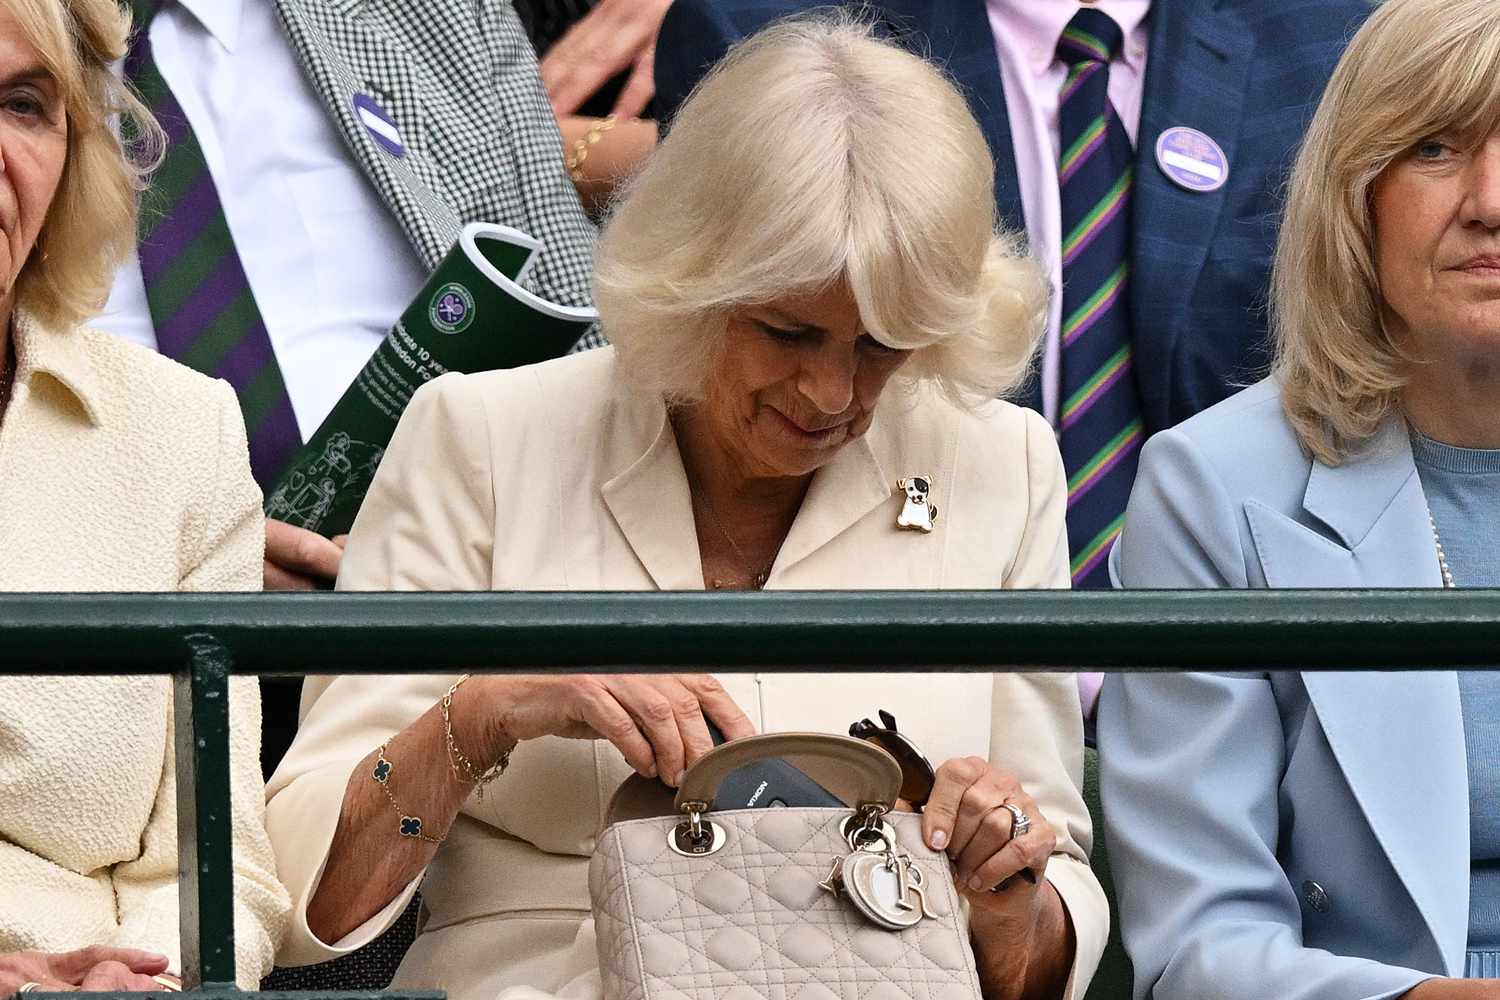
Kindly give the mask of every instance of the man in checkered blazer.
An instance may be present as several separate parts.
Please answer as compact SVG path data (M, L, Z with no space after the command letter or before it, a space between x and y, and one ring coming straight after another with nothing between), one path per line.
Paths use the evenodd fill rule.
M534 292L563 305L588 305L593 231L566 170L561 141L525 30L508 2L434 0L134 0L137 30L126 70L165 125L172 146L153 183L164 192L147 192L141 257L122 269L101 325L219 375L226 355L252 350L256 312L262 321L261 350L279 371L295 426L304 441L318 426L469 220L514 225L545 244L526 282ZM267 587L284 589L328 583L337 567L339 551L330 541L275 523L268 534ZM172 150L200 148L198 175L179 165ZM229 240L212 238L212 224L226 224ZM246 313L253 318L242 331L232 323ZM597 346L599 337L591 332L580 346Z

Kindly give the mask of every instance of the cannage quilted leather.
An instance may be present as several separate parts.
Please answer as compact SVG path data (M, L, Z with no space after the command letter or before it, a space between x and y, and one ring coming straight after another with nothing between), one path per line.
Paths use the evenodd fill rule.
M920 839L920 816L892 813L885 817L924 874L929 918L902 932L885 930L864 919L849 900L818 887L837 859L850 852L839 828L850 812L824 808L770 808L714 812L708 818L727 829L727 844L716 854L698 858L681 857L668 847L668 834L681 817L641 819L614 824L603 833L591 862L590 881L605 1000L980 1000L980 991L968 930L945 856L926 847Z

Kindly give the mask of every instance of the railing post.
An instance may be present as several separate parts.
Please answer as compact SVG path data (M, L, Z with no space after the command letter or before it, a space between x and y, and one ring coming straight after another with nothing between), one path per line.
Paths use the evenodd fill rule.
M189 664L175 675L174 726L178 824L180 925L182 968L185 988L234 989L235 973L233 878L233 827L231 810L229 678L232 661L231 653L210 634L188 635Z

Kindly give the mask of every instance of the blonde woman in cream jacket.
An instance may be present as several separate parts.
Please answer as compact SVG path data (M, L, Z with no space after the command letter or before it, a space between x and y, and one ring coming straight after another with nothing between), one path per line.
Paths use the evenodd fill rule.
M243 422L232 391L175 363L81 325L107 292L116 262L133 242L136 173L107 124L112 113L134 115L147 135L155 126L108 70L123 54L130 20L112 0L39 0L0 7L0 397L0 591L211 591L259 589L263 532L259 493L250 475ZM172 684L166 677L9 677L0 678L0 995L30 990L161 990L180 976ZM290 906L276 875L263 821L257 685L251 680L232 684L231 705L237 967L240 986L253 987L270 967Z
M515 371L441 378L413 397L352 533L339 583L346 590L631 590L1066 587L1065 485L1055 440L1040 416L991 398L1021 377L1039 331L1046 298L1039 273L992 224L992 163L960 94L929 65L845 22L810 21L773 29L740 48L687 105L606 231L599 256L595 298L614 347ZM1080 791L1083 734L1073 678L1057 674L828 676L812 670L775 675L535 676L308 678L298 738L269 786L268 827L296 907L282 962L316 962L356 947L389 925L421 882L426 915L396 984L445 988L455 1000L551 995L590 1000L602 994L585 871L611 793L632 770L673 783L709 745L706 717L731 738L759 730L842 731L884 707L939 768L922 835L954 860L987 997L1036 999L1083 996L1105 939L1107 907L1086 861L1091 829ZM508 766L475 795L474 783L508 756Z

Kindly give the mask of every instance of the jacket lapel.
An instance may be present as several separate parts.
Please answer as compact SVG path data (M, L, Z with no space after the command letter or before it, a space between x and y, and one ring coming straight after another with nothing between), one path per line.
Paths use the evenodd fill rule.
M1439 587L1441 582L1427 514L1426 501L1414 465L1404 422L1398 418L1387 419L1370 442L1338 467L1312 462L1302 505L1310 525L1288 517L1253 500L1244 505L1259 562L1269 587Z
M1456 674L1445 672L1309 672L1301 675L1329 744L1371 828L1428 926L1449 974L1461 974L1468 928L1469 838L1467 763ZM1392 417L1363 451L1336 468L1313 462L1302 508L1327 534L1251 501L1245 507L1268 587L1441 587L1424 494L1414 466L1404 421ZM1414 803L1420 803L1421 820L1414 822Z
M1188 314L1188 300L1218 226L1227 187L1208 193L1189 192L1173 184L1156 164L1155 144L1162 131L1181 125L1209 134L1222 149L1232 169L1236 160L1244 89L1254 49L1253 33L1243 28L1222 2L1210 4L1207 0L1154 0L1147 70L1138 138L1133 213L1135 233L1152 235L1133 241L1132 313L1136 338L1153 334L1173 339L1180 333L1172 318Z
M624 400L614 429L626 437L621 443L623 470L603 484L602 497L628 543L657 586L664 590L703 590L704 584L689 484L667 412L660 402L646 404L650 412L632 400ZM774 588L783 572L807 559L892 496L893 484L888 481L876 451L889 450L878 419L865 436L841 449L827 465L817 471L771 571L767 586Z
M704 590L701 560L688 481L665 406L656 400L643 404L648 412L630 413L641 404L627 398L618 404L625 412L616 424L616 431L629 434L632 427L642 430L634 445L646 444L643 452L630 448L630 442L623 442L627 454L634 450L636 455L621 472L603 484L602 496L629 545L660 590Z
M362 169L400 223L410 243L429 268L435 267L458 237L462 220L443 194L442 179L426 154L427 123L417 95L412 56L369 22L365 12L366 0L275 0L284 27L305 74ZM380 146L355 114L354 99L357 93L373 100L394 118L406 153L400 157Z
M1329 744L1370 827L1423 918L1449 975L1462 976L1468 935L1470 866L1468 770L1458 686L1454 671L1429 672L1304 673L1303 680Z
M865 435L841 449L830 462L815 473L801 507L773 566L768 585L774 586L779 575L811 556L892 496L894 480L888 480L876 452L879 442L877 427L873 425Z

